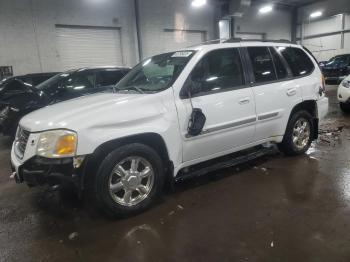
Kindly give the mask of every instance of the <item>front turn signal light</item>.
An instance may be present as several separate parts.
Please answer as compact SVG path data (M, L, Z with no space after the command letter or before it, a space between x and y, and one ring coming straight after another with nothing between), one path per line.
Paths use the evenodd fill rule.
M76 136L71 134L69 134L59 137L56 143L55 152L56 155L61 155L59 156L66 155L71 155L75 153L76 149Z

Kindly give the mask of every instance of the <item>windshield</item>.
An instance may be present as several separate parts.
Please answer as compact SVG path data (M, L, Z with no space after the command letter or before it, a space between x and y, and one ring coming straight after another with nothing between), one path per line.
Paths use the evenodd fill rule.
M68 78L75 70L70 70L63 73L59 74L58 74L52 77L47 80L36 86L36 88L45 93L51 93L57 89L58 84L64 79Z
M180 74L190 59L194 55L195 51L182 51L178 52L174 52L157 55L143 61L136 66L116 85L115 90L120 91L124 90L127 91L132 91L142 93L153 93L161 91L166 89L171 86Z

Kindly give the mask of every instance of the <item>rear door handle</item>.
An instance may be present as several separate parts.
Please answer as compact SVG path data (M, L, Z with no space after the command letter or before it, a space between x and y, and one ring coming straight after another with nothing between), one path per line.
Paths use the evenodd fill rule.
M287 95L290 96L296 95L297 91L295 88L291 88L287 90Z
M239 100L239 104L244 105L242 104L246 104L250 102L250 98L248 97L244 98L243 98Z

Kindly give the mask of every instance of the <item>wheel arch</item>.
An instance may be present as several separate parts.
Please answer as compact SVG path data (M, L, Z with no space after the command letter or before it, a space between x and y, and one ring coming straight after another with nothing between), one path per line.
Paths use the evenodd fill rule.
M305 100L297 104L292 108L286 127L287 128L289 122L293 114L299 111L303 110L309 112L312 117L313 124L315 128L314 127L314 131L313 138L316 139L318 138L318 121L319 123L318 117L318 113L317 104L316 100Z
M316 100L305 100L294 106L292 110L289 118L296 112L302 110L304 110L310 113L313 117L317 118L318 116L317 108L317 104Z
M96 174L99 166L103 159L112 151L121 146L132 143L139 143L144 144L154 149L158 153L162 160L164 164L165 171L166 177L166 182L170 182L174 169L172 161L170 159L169 153L165 141L161 135L157 133L148 132L146 133L136 134L107 141L102 144L96 148L92 154L88 155L85 164L85 172L82 179L82 189L90 185L86 184L93 179L91 179Z

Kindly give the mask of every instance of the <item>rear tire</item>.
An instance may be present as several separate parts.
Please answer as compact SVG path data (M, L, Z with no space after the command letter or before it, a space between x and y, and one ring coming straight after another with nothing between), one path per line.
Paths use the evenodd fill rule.
M278 146L281 151L287 155L293 156L294 155L299 155L305 153L309 148L311 144L315 128L312 116L307 111L301 110L303 111L298 111L293 114L289 120L287 128L282 141Z
M135 143L122 146L108 154L102 162L97 172L95 179L95 196L99 207L108 215L116 218L132 216L144 211L150 207L159 198L164 186L164 171L162 161L160 157L154 149L143 144Z
M350 112L350 104L348 104L340 102L340 108L345 114L349 114Z

